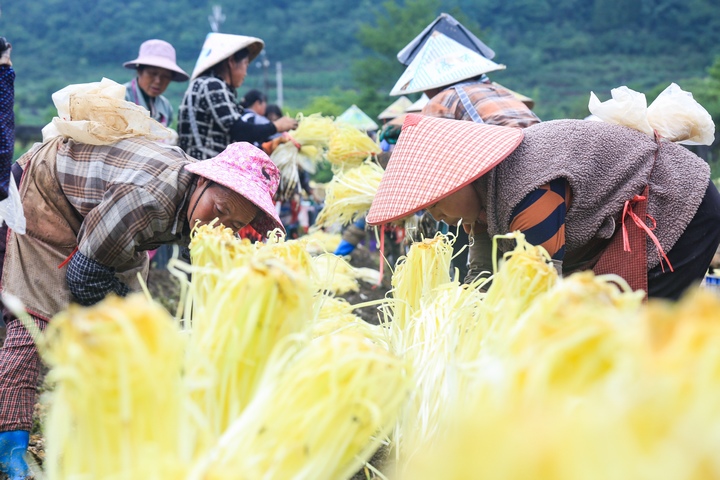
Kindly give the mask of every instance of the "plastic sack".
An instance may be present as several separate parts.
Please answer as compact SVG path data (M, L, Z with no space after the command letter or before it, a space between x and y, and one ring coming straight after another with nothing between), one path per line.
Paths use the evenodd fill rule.
M653 136L653 130L648 121L647 114L647 102L644 94L634 91L625 86L622 86L611 90L612 99L604 102L600 102L596 95L592 91L588 106L590 112L605 122L629 127Z
M647 117L650 125L657 131L659 135L673 142L690 145L711 145L714 140L715 125L710 114L693 98L692 93L684 91L676 84L672 82L655 100L647 109Z
M53 118L52 122L43 129L43 141L55 136L63 136L84 144L99 145L109 145L123 139L140 136L153 140L170 141L173 136L172 132L150 117L147 109L125 100L125 87L104 77L101 82L71 85L53 93L52 98L58 112L58 117Z
M19 192L12 175L9 182L8 197L4 200L0 201L0 221L4 220L8 227L18 234L25 234L26 230L26 221Z

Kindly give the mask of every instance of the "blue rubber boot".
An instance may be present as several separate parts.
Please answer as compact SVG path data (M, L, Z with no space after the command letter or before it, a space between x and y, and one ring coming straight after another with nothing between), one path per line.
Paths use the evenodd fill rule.
M14 431L0 432L0 472L7 474L9 480L22 480L31 474L24 457L29 444L29 431L16 430Z

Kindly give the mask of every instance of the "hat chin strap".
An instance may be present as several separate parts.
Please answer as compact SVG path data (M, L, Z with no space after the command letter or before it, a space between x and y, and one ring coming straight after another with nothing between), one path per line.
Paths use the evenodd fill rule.
M189 221L190 224L192 221L193 215L196 208L199 202L199 201L202 197L207 189L212 185L213 181L209 180L208 181L208 182L203 189L197 199L192 209L191 209L188 221ZM194 225L190 225L191 230L192 229Z

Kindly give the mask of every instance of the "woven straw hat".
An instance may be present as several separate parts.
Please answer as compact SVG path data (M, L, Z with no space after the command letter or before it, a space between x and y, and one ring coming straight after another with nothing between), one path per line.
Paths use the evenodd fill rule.
M401 95L429 90L435 88L452 85L462 80L473 78L485 73L506 68L505 66L494 62L473 51L439 32L434 32L426 42L394 86L389 95Z
M408 107L412 105L412 101L405 96L401 96L380 113L377 118L381 120L387 120L396 118L406 112Z
M246 142L238 142L229 145L224 151L211 159L196 162L185 166L186 170L218 183L238 193L250 201L259 208L260 212L250 224L256 232L264 236L270 231L276 228L284 229L276 210L273 197L279 185L280 175L278 168L263 151Z
M176 62L176 52L173 46L169 43L165 41L157 39L153 39L145 41L141 44L137 58L123 64L124 67L130 69L136 69L141 65L153 66L163 68L173 72L173 76L172 80L180 82L187 81L189 77L187 73L178 66Z
M252 61L261 52L264 47L264 42L260 38L239 35L218 33L209 33L206 38L199 56L191 76L191 81L210 68L218 64L244 48L248 48L249 52L249 61Z
M366 219L369 224L376 225L398 220L435 203L471 183L492 169L514 151L521 142L524 135L522 129L505 127L424 116L416 114L408 114Z

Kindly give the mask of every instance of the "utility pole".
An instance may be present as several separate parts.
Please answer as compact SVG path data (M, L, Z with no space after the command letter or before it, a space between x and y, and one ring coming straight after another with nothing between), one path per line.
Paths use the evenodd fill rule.
M216 33L220 31L221 24L225 22L226 16L222 12L222 7L219 5L214 5L212 8L212 14L208 18L209 24L210 22L211 31Z
M283 88L282 67L281 62L276 62L276 81L277 99L277 103L280 108L282 108L284 99L283 98Z
M270 62L267 57L266 51L262 49L259 60L257 63L257 67L262 68L263 74L263 89L264 87L263 93L268 94L270 86L268 76L268 71L270 64Z

